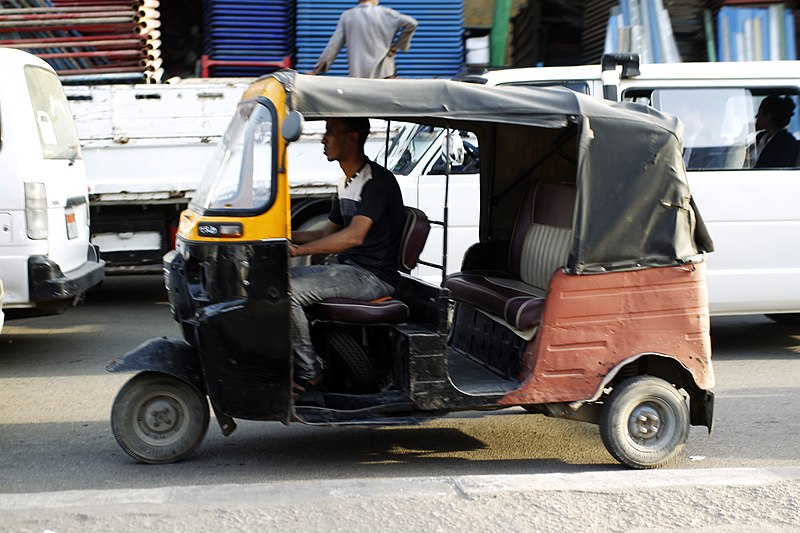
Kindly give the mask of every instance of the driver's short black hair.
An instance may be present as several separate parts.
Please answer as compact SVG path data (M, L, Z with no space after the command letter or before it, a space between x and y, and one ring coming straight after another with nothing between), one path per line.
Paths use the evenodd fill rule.
M368 118L362 117L346 117L342 119L346 125L348 131L352 131L358 134L360 145L363 147L370 132L370 123Z

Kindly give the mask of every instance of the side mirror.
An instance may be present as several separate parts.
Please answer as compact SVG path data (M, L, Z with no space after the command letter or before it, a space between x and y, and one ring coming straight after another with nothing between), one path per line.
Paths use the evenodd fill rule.
M465 149L463 141L460 134L457 130L450 130L447 134L444 140L444 147L447 152L448 157L452 166L459 166L463 164L465 159Z
M287 143L293 142L299 139L303 131L304 123L304 116L298 111L294 110L289 112L284 120L282 127L282 136Z

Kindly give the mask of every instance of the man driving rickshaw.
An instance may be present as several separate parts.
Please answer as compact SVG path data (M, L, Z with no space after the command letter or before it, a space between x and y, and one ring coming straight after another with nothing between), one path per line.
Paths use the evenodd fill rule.
M164 257L169 300L185 339L153 339L108 365L111 372L139 371L119 392L112 408L112 428L119 445L139 462L172 462L188 456L203 439L209 420L209 402L225 435L236 429L235 418L326 425L374 425L411 424L454 411L523 407L529 412L599 424L602 440L611 455L629 467L652 468L678 459L692 425L711 427L713 416L713 378L704 257L713 247L687 185L677 119L642 106L601 102L566 90L479 86L444 80L369 80L304 76L286 71L257 80L246 92L204 180L181 219L176 250ZM443 220L430 220L415 207L420 198L405 196L406 210L396 263L401 272L390 298L371 301L327 297L305 309L317 354L326 361L326 387L320 405L300 405L292 395L296 344L289 332L294 287L290 283L289 257L294 254L340 249L292 233L286 144L301 137L304 120L331 120L355 117L410 122L473 134L480 142L480 238L463 258L460 271L447 276L439 287L412 275L432 223L447 226L447 175L443 198ZM448 146L434 146L448 157L458 136L444 134Z
M296 360L295 386L298 391L298 404L309 400L314 387L322 383L323 376L312 341L307 318L304 309L329 298L348 298L368 301L391 295L399 277L397 261L398 250L405 220L402 195L394 175L382 166L368 159L364 152L364 147L370 127L368 119L328 119L322 141L328 161L337 161L344 173L338 185L336 195L325 228L316 231L294 232L289 250L291 257L319 254L337 254L331 264L294 267L291 272L291 316L292 338Z

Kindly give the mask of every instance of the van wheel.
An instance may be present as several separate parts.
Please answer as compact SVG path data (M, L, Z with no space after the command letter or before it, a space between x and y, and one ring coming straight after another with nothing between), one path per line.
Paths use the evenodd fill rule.
M344 367L343 383L348 390L357 393L375 392L378 382L374 365L371 359L361 346L345 331L337 327L332 327L328 333L328 341L334 355Z
M648 376L640 376L623 381L619 386L615 387L602 409L600 423L600 431L603 442L610 454L620 462L633 468L643 469L654 468L666 465L674 461L683 449L689 433L689 413L685 399L680 392L667 382L659 378Z
M291 258L289 264L290 268L301 266L307 266L311 265L324 264L328 254L319 254L315 255L295 257ZM328 219L327 213L311 217L297 228L297 231L309 231L323 229Z
M209 422L209 409L206 397L193 385L169 375L156 372L147 372L136 375L125 384L117 395L112 406L111 421L112 432L119 445L128 455L141 462L151 464L161 464L179 461L189 455L201 442L207 430Z

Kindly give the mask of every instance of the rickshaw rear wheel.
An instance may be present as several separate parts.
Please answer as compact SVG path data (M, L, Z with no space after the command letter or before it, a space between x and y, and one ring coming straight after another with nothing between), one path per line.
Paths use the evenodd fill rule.
M353 393L363 393L374 392L378 386L377 374L372 360L363 348L356 342L354 338L345 331L337 327L332 327L328 334L328 339L334 355L337 356L344 368L343 385Z
M192 453L202 440L207 430L210 416L207 398L197 387L173 376L156 372L145 372L132 377L120 390L113 403L111 417L111 426L113 434L121 448L134 459L146 464L161 464L179 461Z
M648 376L640 376L625 380L613 389L602 410L600 421L600 433L604 444L611 455L621 463L633 468L646 469L664 466L674 461L682 451L688 436L690 423L688 407L685 399L679 391L669 383L659 378Z

